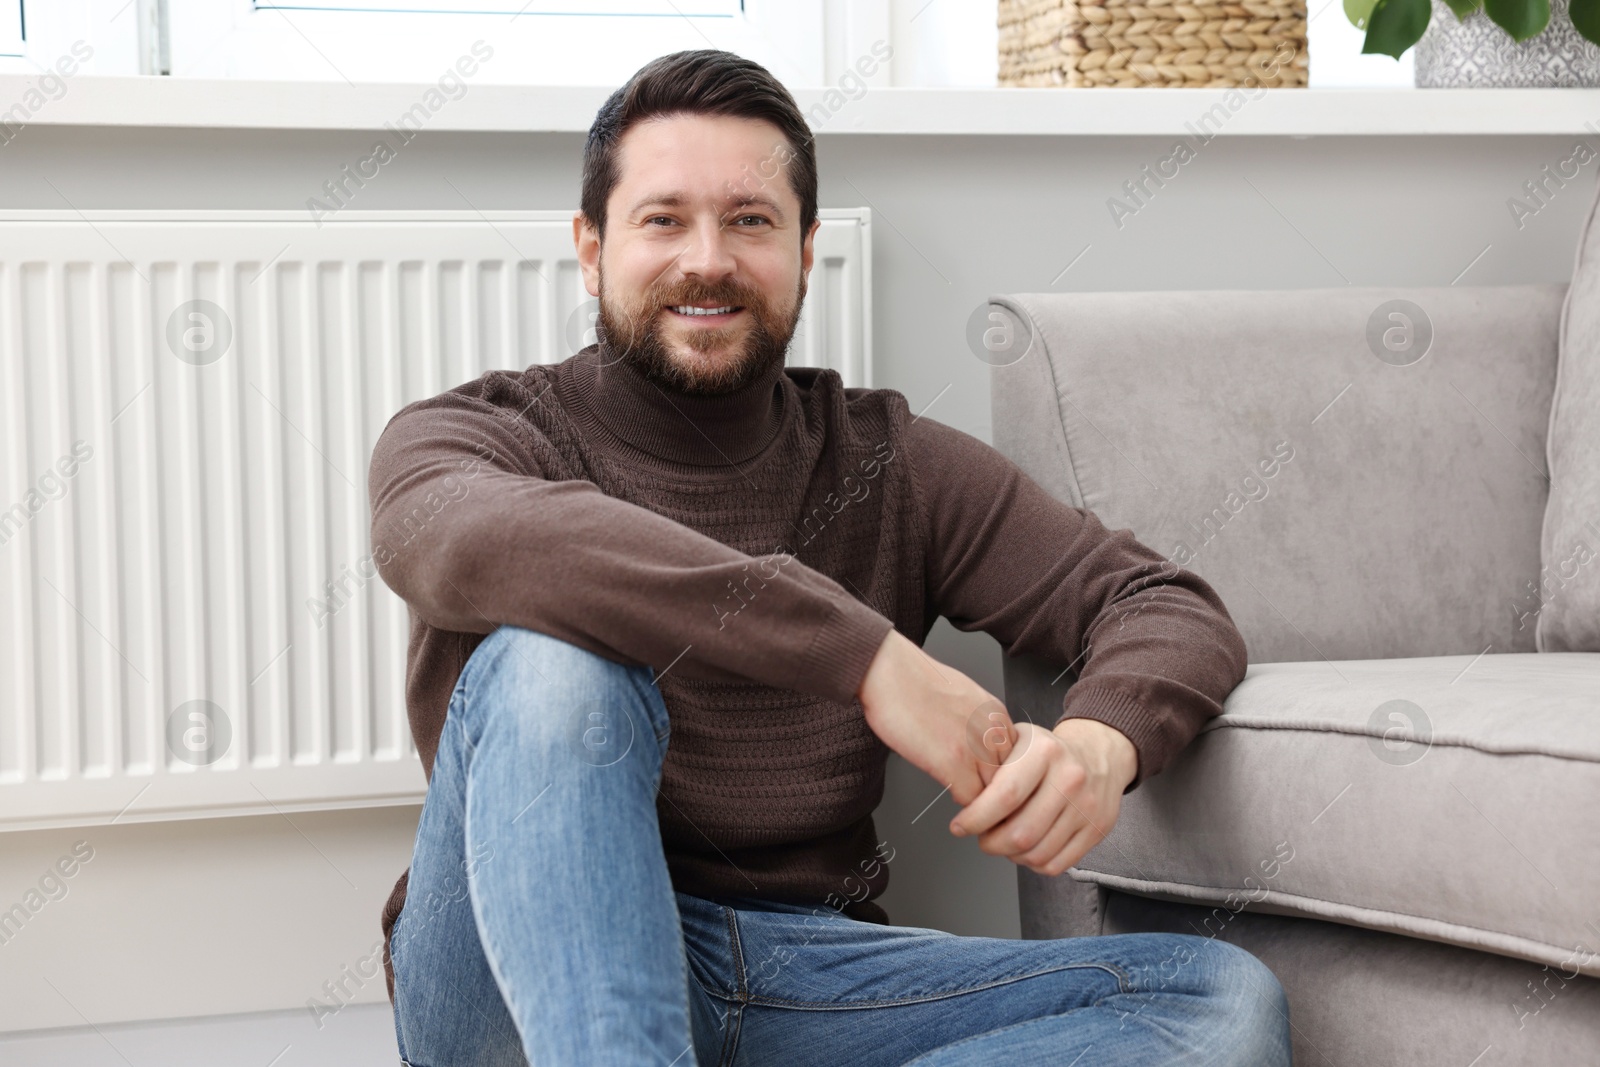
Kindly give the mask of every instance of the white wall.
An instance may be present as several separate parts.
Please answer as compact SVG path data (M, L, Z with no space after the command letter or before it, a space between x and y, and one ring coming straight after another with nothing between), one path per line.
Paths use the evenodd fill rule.
M330 1018L307 1009L309 998L329 999L324 982L341 982L354 995L334 1001L385 1001L385 979L364 960L381 942L379 911L395 879L408 863L419 807L395 808L136 824L10 833L0 839L5 859L0 878L0 908L17 903L65 855L90 855L64 883L67 891L44 905L0 947L0 1031L254 1011L270 1008L302 1009L306 1036L325 1031Z
M0 1061L8 1067L214 1067L221 1065L265 1065L269 1067L393 1067L398 1058L393 1015L388 1004L351 1004L317 1031L301 1010L213 1016L121 1024L101 1024L57 1030L34 1030L0 1035Z
M1579 224L1593 194L1590 170L1518 230L1505 205L1542 166L1568 156L1570 137L1219 137L1119 230L1105 206L1121 184L1170 149L1169 138L854 136L823 134L819 141L824 206L874 207L876 381L901 391L929 416L989 439L987 370L962 341L967 315L992 293L1028 291L1512 283L1568 279ZM408 859L415 809L294 816L298 829L275 817L14 835L0 842L0 902L14 902L76 838L92 840L97 855L11 944L0 946L0 1029L98 1024L123 1018L298 1007L344 964L366 953L377 934L379 904ZM0 207L301 207L327 174L368 146L368 134L31 128L3 149ZM884 903L897 924L938 926L961 934L1018 935L1014 867L943 830L956 808L947 796L913 822L940 788L896 759L878 831L898 849ZM425 132L361 194L370 208L464 207L554 208L575 206L581 134L514 135ZM959 633L941 621L928 648L999 693L999 647L985 635ZM363 999L382 1000L381 980L362 989Z

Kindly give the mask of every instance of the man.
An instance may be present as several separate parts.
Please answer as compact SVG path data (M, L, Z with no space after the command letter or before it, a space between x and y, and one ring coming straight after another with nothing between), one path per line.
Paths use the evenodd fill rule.
M1273 975L1245 952L1203 937L1148 934L1042 941L962 937L891 925L878 904L897 846L872 823L890 749L927 773L962 806L950 829L1041 874L1060 875L1106 835L1124 792L1171 761L1245 673L1244 643L1210 585L1084 511L1058 502L986 443L910 411L898 391L844 389L836 372L783 367L813 260L818 176L809 132L790 95L757 63L706 49L655 59L606 102L589 132L574 236L587 290L599 298L599 341L558 364L495 372L403 409L386 426L371 461L372 534L382 577L411 608L407 698L412 731L430 781L411 866L384 910L387 964L402 1057L428 1067L486 1064L1287 1064L1287 1007ZM995 696L919 648L936 617L993 634L1010 653L1046 656L1079 669L1055 724L1012 723Z

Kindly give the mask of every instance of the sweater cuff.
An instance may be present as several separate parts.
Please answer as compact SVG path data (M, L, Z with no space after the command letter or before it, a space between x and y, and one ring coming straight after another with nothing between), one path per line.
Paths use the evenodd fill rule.
M1138 753L1136 774L1123 792L1129 792L1141 783L1145 777L1158 771L1165 763L1169 744L1160 723L1139 693L1129 691L1125 682L1109 679L1097 685L1095 679L1072 685L1064 699L1062 712L1051 728L1070 718L1087 718L1103 723L1121 732L1131 741Z
M837 604L820 627L802 658L805 676L818 681L823 695L847 706L856 702L859 687L885 638L894 625L891 621L862 602L851 599Z

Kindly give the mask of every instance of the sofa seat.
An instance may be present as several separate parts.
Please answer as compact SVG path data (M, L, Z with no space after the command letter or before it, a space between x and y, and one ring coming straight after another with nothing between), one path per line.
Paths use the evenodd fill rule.
M1071 872L1071 877L1149 897L1214 906L1205 925L1224 925L1239 909L1315 918L1463 946L1600 976L1600 665L1600 653L1515 653L1366 660L1256 663L1183 758L1127 796L1114 832Z

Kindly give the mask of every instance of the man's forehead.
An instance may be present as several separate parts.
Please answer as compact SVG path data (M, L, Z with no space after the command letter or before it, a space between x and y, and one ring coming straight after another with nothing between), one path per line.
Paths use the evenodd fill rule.
M625 152L631 144L634 151L660 152L688 144L697 153L705 143L713 140L722 146L735 142L742 151L764 157L780 153L787 154L787 138L779 127L767 119L733 115L676 112L652 115L634 123L621 136L619 147Z
M766 120L732 116L679 114L651 117L625 132L618 145L620 172L617 185L632 210L648 204L680 207L714 200L723 209L754 205L785 213L784 204L798 205L798 198L784 176L787 167L796 156L780 129Z

